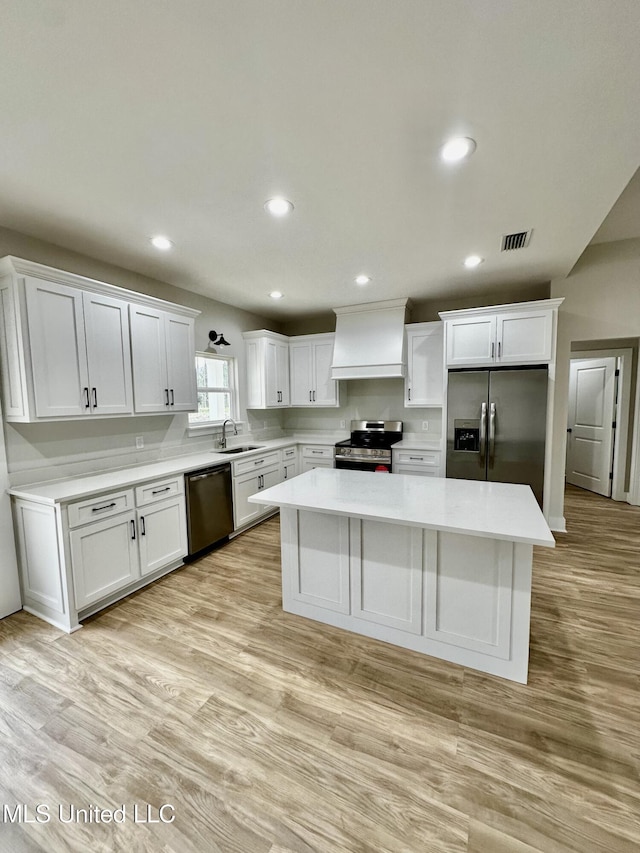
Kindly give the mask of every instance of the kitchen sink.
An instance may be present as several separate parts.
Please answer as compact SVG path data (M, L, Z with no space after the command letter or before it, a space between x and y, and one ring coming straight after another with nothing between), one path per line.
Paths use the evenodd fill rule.
M235 454L253 450L257 449L261 449L262 446L241 446L223 450L213 451L222 454Z

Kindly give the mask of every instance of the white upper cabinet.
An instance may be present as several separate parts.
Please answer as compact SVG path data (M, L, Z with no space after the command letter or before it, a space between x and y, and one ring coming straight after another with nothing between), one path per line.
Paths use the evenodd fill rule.
M485 316L481 317L459 318L446 321L447 349L447 366L463 366L482 365L493 363L495 355L495 340L496 320L495 316Z
M242 333L245 343L247 367L247 408L254 409L281 408L289 405L289 339L285 336L265 330Z
M83 292L83 301L88 367L91 392L90 398L93 414L127 415L132 413L132 386L129 336L128 302L101 294Z
M171 411L197 411L196 375L195 370L195 324L194 319L165 312L165 336L167 355L167 379L170 391L170 405Z
M338 382L331 379L331 368L333 352L334 334L314 335L293 337L289 339L291 406L318 407L334 407L339 405Z
M82 292L70 287L28 278L25 282L25 294L36 413L37 417L83 416L90 411L90 398L82 301Z
M198 312L77 275L8 256L0 261L0 367L6 419L10 421L33 422L44 420L123 416L164 411L190 411L196 408L194 318ZM138 374L154 379L133 386L129 312L136 323L136 345L142 337L146 348L137 347Z
M553 330L553 312L545 309L536 311L512 311L497 315L496 341L497 345L496 358L499 363L505 364L509 363L520 364L527 362L549 362L552 358Z
M555 345L555 331L558 307L562 300L542 300L535 302L521 303L460 311L442 312L440 316L445 320L447 367L466 367L496 365L544 364L553 361Z
M405 407L420 406L443 406L443 336L444 330L442 322L431 322L406 325L407 361L407 375L405 379L405 398L404 403Z
M164 412L193 411L197 408L196 391L194 322L192 318L174 314L145 305L131 305L130 309L134 396L135 412L140 414Z
M132 414L131 375L129 348L129 332L126 302L99 294L87 293L67 285L26 277L24 285L32 371L35 413L38 418L53 418L63 416L84 417L88 415L117 414Z

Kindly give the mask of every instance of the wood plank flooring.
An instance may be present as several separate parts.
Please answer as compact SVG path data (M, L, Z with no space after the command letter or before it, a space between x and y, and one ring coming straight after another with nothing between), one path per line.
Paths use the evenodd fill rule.
M49 823L0 823L0 851L10 853L89 851L236 853L623 853L640 850L640 510L570 487L566 505L569 534L559 536L556 550L535 549L530 682L524 687L280 612L279 527L276 518L87 621L83 629L69 637L23 612L0 622L0 805L25 804L33 821L37 804L50 806ZM60 823L58 805L67 817L70 807L126 808L126 823ZM134 803L140 817L156 818L163 803L176 809L173 823L133 822Z

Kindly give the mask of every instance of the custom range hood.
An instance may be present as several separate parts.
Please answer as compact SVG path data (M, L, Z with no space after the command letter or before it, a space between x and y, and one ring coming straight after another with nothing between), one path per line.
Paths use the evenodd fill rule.
M334 309L336 316L336 326L331 379L351 379L405 377L404 327L408 318L409 300L405 298L343 307Z

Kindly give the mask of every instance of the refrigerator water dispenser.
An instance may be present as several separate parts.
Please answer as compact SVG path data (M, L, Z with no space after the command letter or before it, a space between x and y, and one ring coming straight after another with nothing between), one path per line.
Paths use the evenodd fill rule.
M480 423L479 419L465 420L456 419L454 422L454 450L459 451L478 452L480 449Z

